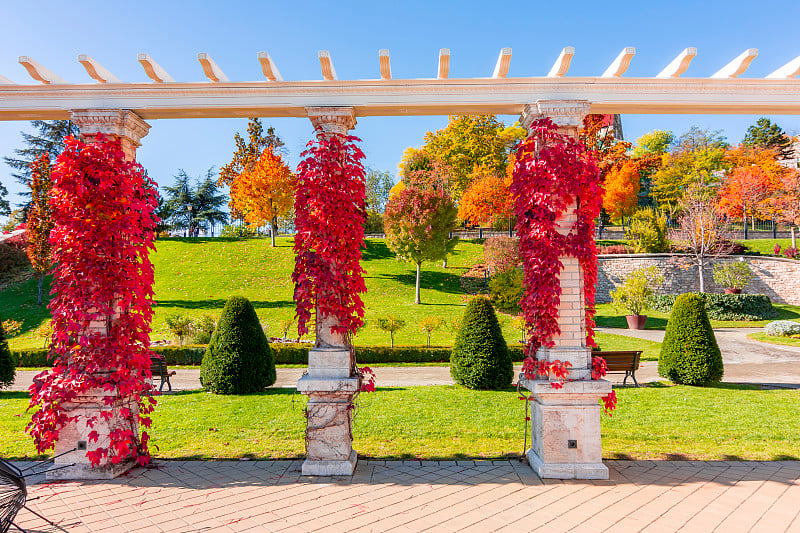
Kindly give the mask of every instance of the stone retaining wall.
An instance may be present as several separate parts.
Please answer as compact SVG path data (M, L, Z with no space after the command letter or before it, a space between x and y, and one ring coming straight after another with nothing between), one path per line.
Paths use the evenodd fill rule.
M687 256L678 254L622 254L620 255L601 255L598 259L598 285L596 299L598 303L611 302L610 291L620 284L626 275L636 269L656 265L662 273L666 281L657 289L657 293L676 294L700 290L697 267L690 264ZM800 261L774 257L744 256L729 256L718 260L717 262L746 261L755 276L744 289L742 293L757 294L766 294L773 302L800 305ZM718 287L713 280L713 266L709 265L704 273L705 291L713 293L723 293L725 287Z

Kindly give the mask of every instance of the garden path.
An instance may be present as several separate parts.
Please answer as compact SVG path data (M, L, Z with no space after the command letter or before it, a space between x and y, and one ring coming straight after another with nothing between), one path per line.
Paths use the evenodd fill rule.
M743 461L605 461L611 473L608 481L540 480L528 466L516 461L360 461L353 476L333 478L312 478L300 476L300 461L157 461L154 468L138 468L116 480L49 483L31 478L30 507L72 533L126 531L154 532L237 531L504 531L675 531L696 532L727 531L800 532L800 461L747 462ZM41 520L23 508L16 522L28 531L52 531Z

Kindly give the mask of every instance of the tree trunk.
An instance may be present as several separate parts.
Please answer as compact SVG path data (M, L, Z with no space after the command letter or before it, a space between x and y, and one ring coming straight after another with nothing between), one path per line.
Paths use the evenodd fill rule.
M37 305L42 305L42 291L43 285L44 273L40 273L39 275L38 284L38 294Z
M447 268L447 257L446 255L443 261L442 268Z
M705 292L704 281L704 265L702 261L700 261L699 263L698 261L699 281L699 290L700 294Z
M276 247L276 231L277 221L275 217L271 220L271 230L270 228L271 236L271 245L272 247Z
M792 246L793 248L797 248L796 242L795 229L795 225L791 224L793 225L790 225L791 231L791 238Z
M394 340L393 335L394 337L394 332L392 331L390 331L390 347L393 348L394 346Z
M420 297L420 278L421 266L421 262L416 262L416 276L415 299L415 304L421 304Z

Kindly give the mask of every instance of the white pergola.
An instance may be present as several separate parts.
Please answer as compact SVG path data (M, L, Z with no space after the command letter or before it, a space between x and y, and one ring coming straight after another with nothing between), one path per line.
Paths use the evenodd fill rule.
M449 74L450 49L440 49L436 78L393 79L388 49L378 51L378 79L338 80L330 52L319 51L322 80L285 81L268 53L259 51L255 59L260 63L264 81L232 82L207 53L196 55L208 82L177 82L147 53L137 57L151 83L124 83L87 54L77 58L96 83L69 83L28 56L18 58L36 84L17 84L0 75L0 120L66 119L76 109L120 109L132 111L143 119L189 118L306 117L306 107L332 106L353 108L355 116L385 116L463 114L519 114L531 102L554 100L586 101L590 113L689 114L800 114L799 56L762 79L742 77L759 52L751 47L708 78L681 78L698 52L693 48L686 48L660 72L649 78L623 78L636 53L633 47L624 48L604 72L596 77L567 77L575 48L565 47L546 76L508 78L512 49L503 47L490 77L450 79Z
M378 51L378 79L339 81L329 51L319 51L322 80L285 81L268 52L257 53L264 81L232 82L207 53L196 56L208 82L191 83L177 82L146 53L137 56L150 82L124 83L88 55L77 57L95 83L70 84L26 55L18 59L36 83L19 85L0 75L0 120L71 119L89 140L99 133L119 138L128 158L135 158L136 149L150 128L146 120L192 118L308 117L323 135L344 134L355 126L357 117L378 116L485 114L519 114L524 128L540 117L550 117L563 133L575 136L586 114L800 114L800 56L761 79L742 78L758 51L748 49L707 78L682 78L698 51L688 47L652 78L623 78L635 54L635 48L624 48L604 72L596 77L567 77L575 49L565 47L546 76L509 78L511 48L503 48L490 77L455 79L449 77L450 49L440 49L435 79L393 79L388 49ZM591 379L591 350L586 346L584 276L577 258L564 256L559 282L562 291L558 320L561 335L554 339L555 347L539 350L536 358L571 362L570 381L557 390L546 380L528 380L522 384L533 393L530 464L540 476L555 478L608 478L608 471L602 462L598 399L612 390L609 382ZM298 391L308 395L307 459L302 468L305 475L344 475L352 473L358 457L352 446L350 403L358 387L349 346L329 329L336 322L324 317L317 321L317 345L310 351L308 372L298 383ZM60 459L75 466L57 471L63 478L115 476L125 469L112 465L90 470L85 457L71 450L86 439L86 429L73 422L59 437L55 450L66 454ZM557 220L560 231L570 231L577 215L570 209ZM77 400L74 413L94 413L99 408L89 398Z

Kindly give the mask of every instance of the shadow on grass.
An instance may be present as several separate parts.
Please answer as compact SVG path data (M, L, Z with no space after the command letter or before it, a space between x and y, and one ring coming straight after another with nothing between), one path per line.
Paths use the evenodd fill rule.
M0 400L17 399L30 399L30 394L26 391L0 391Z
M460 283L460 276L447 272L425 271L423 266L420 277L420 285L421 289L432 290L454 294L463 294L464 292ZM414 271L401 274L382 274L378 276L372 276L376 278L389 280L412 287L416 285L416 275Z
M791 319L795 319L800 318L800 312L793 309L787 309L789 308L775 306L776 310L778 311L778 315L777 319L786 320Z
M394 258L396 256L383 241L365 240L365 247L362 251L362 261L366 261L388 259Z
M219 299L191 300L155 300L156 306L166 306L184 309L222 309L226 303L226 299ZM255 309L294 308L295 304L291 301L280 300L274 301L250 301Z

